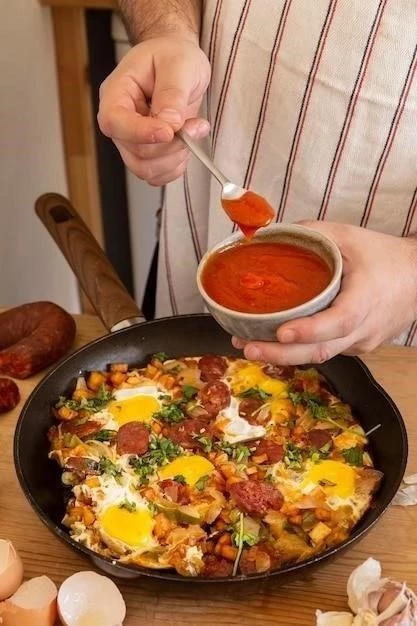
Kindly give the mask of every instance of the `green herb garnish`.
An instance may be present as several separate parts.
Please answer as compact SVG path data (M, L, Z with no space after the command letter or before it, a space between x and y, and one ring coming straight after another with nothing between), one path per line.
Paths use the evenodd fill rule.
M240 397L245 398L251 397L259 399L263 401L264 402L266 402L271 395L270 393L266 392L259 388L259 387L256 386L254 387L249 388L240 394L239 395Z
M100 457L99 464L99 469L100 473L103 473L113 477L118 481L122 476L122 470L120 469L109 459L105 457Z
M210 477L209 475L205 475L200 478L200 480L199 478L195 484L195 488L199 491L203 491Z
M183 396L186 401L190 401L192 399L197 395L198 391L198 389L191 385L183 385L182 390Z
M187 484L185 477L182 475L175 475L173 478L174 481L180 484L185 485Z
M233 445L225 443L217 443L216 446L218 449L224 452L233 460L237 463L242 463L246 461L249 457L251 453L250 449L245 445L237 444Z
M136 511L136 504L135 502L131 502L126 498L125 497L124 501L119 504L119 508L127 509L129 512L133 512Z
M155 359L163 363L165 361L169 358L167 354L163 352L157 352L152 355L152 359Z
M363 466L363 457L364 453L363 449L358 446L356 446L343 450L342 449L342 454L346 462L351 465L356 466Z
M99 389L96 396L91 398L81 398L80 400L68 399L61 395L57 404L56 403L56 408L60 408L64 406L74 411L83 410L89 412L97 412L104 408L114 397L112 391L107 389L103 383Z
M153 414L154 419L160 419L168 423L177 423L185 419L185 415L180 407L177 403L172 403L165 406L159 411Z
M132 457L129 462L138 476L141 485L149 483L149 477L156 473L158 467L170 461L182 452L182 448L170 439L151 434L149 448L148 452L142 456Z
M284 457L284 462L287 467L293 469L301 469L302 467L303 458L302 449L289 441L286 445Z
M318 483L319 485L325 487L332 487L336 486L337 483L334 482L327 479L322 479L318 481Z
M196 437L196 440L200 445L205 453L209 453L212 451L213 447L213 441L210 437L204 436L199 436L201 437Z
M103 442L108 442L115 438L117 434L117 431L108 429L102 429L100 431L89 436L89 439L92 440Z

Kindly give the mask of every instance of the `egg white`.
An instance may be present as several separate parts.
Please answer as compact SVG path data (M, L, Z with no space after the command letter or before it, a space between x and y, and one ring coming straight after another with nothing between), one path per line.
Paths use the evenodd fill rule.
M224 434L223 440L231 444L249 441L263 437L266 433L266 429L260 425L253 425L239 415L239 405L240 401L236 398L232 396L229 406L221 411L216 419L216 425Z

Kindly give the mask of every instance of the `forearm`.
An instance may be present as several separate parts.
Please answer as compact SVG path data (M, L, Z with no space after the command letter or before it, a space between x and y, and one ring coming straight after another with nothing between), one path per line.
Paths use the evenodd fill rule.
M119 5L123 20L128 31L132 43L137 43L144 40L165 35L178 35L198 42L199 39L203 0L118 0Z

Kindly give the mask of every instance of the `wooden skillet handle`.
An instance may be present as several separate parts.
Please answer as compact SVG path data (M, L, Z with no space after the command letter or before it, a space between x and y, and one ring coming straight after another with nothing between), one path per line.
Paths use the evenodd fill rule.
M129 294L94 237L80 216L67 199L57 193L48 193L39 197L35 204L36 213L55 241L71 267L81 286L107 329L115 330L145 321L143 315L135 302Z

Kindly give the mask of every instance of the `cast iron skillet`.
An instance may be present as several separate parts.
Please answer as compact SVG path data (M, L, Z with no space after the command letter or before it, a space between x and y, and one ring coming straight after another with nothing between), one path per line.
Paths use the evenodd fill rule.
M48 444L46 436L48 428L53 422L51 407L58 397L70 389L76 376L84 371L105 368L109 362L126 361L130 364L142 364L151 354L162 351L173 357L211 353L230 355L240 354L232 348L229 335L219 327L212 317L207 315L187 315L145 322L135 303L127 293L95 240L73 208L65 198L55 194L46 194L36 201L36 212L60 247L107 328L113 330L110 334L90 343L61 361L38 385L25 403L17 424L14 441L14 459L17 475L24 493L36 513L52 532L76 550L90 557L96 566L117 577L134 578L142 575L160 579L185 581L185 579L172 571L155 570L116 564L73 541L61 523L65 507L65 492L60 481L59 465L47 459ZM407 436L402 418L395 404L373 378L368 370L358 358L338 356L318 367L343 400L351 404L366 432L380 423L381 427L371 435L371 445L376 467L385 473L382 485L375 497L373 505L344 543L302 563L287 566L277 571L253 576L248 578L279 577L282 583L290 577L304 576L305 570L340 552L364 535L377 521L387 508L399 486L405 470L407 455ZM186 580L194 582L208 582L198 578ZM249 577L238 576L232 580L243 580Z

